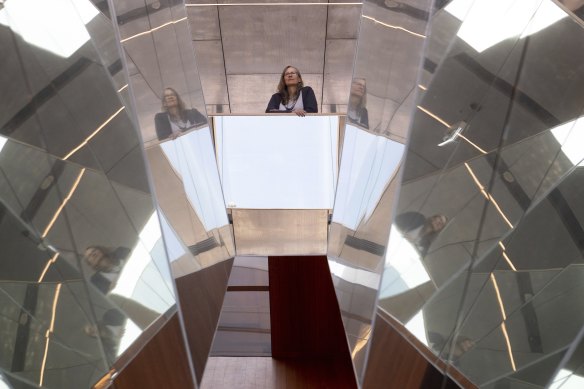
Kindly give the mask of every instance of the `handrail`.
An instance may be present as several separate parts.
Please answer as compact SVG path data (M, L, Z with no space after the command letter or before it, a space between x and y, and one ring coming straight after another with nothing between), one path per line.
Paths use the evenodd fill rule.
M208 117L233 116L299 116L292 112L272 112L270 113L217 113L207 114ZM306 116L338 116L342 117L346 116L346 113L306 113Z

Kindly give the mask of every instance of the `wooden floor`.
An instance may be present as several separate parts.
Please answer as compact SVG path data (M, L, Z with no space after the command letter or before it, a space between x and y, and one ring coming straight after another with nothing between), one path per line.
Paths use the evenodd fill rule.
M329 360L276 360L269 357L210 357L207 363L202 382L201 389L282 389L312 388L351 389L356 387L354 377L345 373L346 369L339 366L339 363Z

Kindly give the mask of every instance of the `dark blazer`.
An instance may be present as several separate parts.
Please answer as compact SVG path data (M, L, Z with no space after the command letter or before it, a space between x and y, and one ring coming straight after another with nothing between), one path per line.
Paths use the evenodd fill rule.
M303 103L305 111L309 113L318 113L318 106L316 98L313 90L310 86L306 86L301 89ZM285 113L291 111L280 111L279 107L282 100L282 96L278 93L271 96L271 98L265 112L267 113L274 112L281 112Z
M359 111L359 120L354 120L350 117L347 115L348 120L367 129L369 129L368 115L368 110L364 107L362 107Z
M161 140L165 139L172 134L172 130L169 118L167 112L162 112L155 115L155 126L158 139ZM206 123L206 118L198 110L194 109L186 110L186 119L195 125Z

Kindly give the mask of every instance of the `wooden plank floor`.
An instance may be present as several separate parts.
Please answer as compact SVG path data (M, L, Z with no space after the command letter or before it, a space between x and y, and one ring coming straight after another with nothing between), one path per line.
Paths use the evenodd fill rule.
M308 389L312 388L351 389L356 387L352 371L348 372L346 368L341 367L341 362L325 359L295 360L276 360L269 357L210 357L207 363L200 389L222 389L226 388L247 389Z

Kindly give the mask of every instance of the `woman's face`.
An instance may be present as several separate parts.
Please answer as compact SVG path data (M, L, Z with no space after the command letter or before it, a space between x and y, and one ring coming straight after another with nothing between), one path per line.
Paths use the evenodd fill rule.
M164 106L168 108L172 107L176 107L178 105L178 101L177 96L174 92L173 90L167 89L164 92L164 97L163 95L164 102Z
M295 67L290 67L285 70L284 74L284 78L286 86L295 86L299 83L301 79L298 75L298 71Z
M447 218L443 215L436 215L431 217L431 223L432 229L434 232L438 232L442 230L446 224L447 222Z
M98 248L92 248L85 250L84 256L86 260L90 267L98 271L103 271L108 269L111 265L110 260L104 252Z

